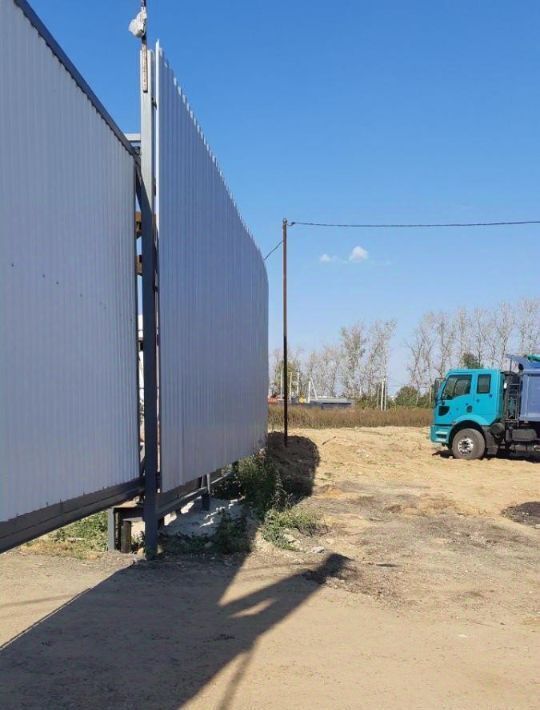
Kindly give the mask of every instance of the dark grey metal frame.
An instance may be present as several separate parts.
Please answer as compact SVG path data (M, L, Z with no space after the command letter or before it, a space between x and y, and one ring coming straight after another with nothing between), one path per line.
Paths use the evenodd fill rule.
M157 274L157 255L156 232L154 222L154 126L155 120L153 54L143 45L141 52L141 165L138 185L138 196L141 212L142 234L142 254L143 346L144 398L144 426L145 450L144 479L145 483L143 516L145 525L145 546L148 554L153 555L157 550L159 518L157 508L158 472L158 434L157 335L158 331L157 316L158 283ZM147 76L143 79L143 73L146 68Z
M39 536L87 516L108 508L118 503L134 498L143 491L143 482L141 477L131 481L104 489L93 493L87 494L34 511L0 523L0 552L3 552Z
M231 470L224 472L220 470L210 474L210 483L205 482L206 476L199 478L168 491L157 493L156 505L158 520L162 519L168 514L178 510L189 502L199 497L209 496L211 487L229 477L235 470L236 464L233 464Z

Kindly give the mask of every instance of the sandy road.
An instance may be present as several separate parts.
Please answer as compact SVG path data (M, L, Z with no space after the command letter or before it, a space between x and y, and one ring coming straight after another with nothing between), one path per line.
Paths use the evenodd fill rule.
M11 553L0 558L0 634L7 643L0 653L0 706L7 708L284 708L538 708L539 627L539 529L512 521L500 513L509 506L540 500L539 464L522 461L459 462L434 456L422 430L412 429L298 431L296 457L309 450L318 460L301 462L314 471L314 494L302 504L317 507L328 522L329 530L317 540L298 537L298 551L278 551L261 542L253 554L236 559L171 558L164 562L131 564L131 560L115 556L89 562ZM317 545L325 549L320 553L309 552ZM302 447L308 437L316 446Z

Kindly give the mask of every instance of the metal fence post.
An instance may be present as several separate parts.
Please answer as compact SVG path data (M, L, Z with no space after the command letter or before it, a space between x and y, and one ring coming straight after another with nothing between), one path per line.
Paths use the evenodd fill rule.
M116 519L114 507L107 510L107 548L110 553L116 550Z
M154 223L154 62L153 53L143 46L141 50L141 180L139 198L141 211L143 272L142 281L143 321L144 399L144 435L145 439L144 498L145 548L148 556L154 556L157 551L158 525L157 504L158 462L157 361L157 324L156 239Z

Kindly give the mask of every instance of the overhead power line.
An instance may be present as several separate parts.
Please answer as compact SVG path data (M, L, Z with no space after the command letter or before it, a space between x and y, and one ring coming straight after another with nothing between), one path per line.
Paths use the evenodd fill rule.
M540 225L540 220L522 220L518 221L502 221L459 223L398 223L394 224L388 223L361 224L329 223L324 223L297 221L288 222L288 226L304 226L328 228L348 228L381 229L438 228L457 228L480 227L507 226ZM280 240L264 258L265 262L281 245L284 240Z
M523 220L521 221L503 221L485 222L463 223L427 223L405 224L352 224L307 222L297 221L291 221L288 226L298 225L319 227L344 228L457 228L474 227L531 225L540 224L540 220Z

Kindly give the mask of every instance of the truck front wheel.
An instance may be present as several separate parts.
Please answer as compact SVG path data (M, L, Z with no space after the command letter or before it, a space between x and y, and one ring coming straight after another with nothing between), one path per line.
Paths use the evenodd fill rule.
M461 429L454 437L452 443L452 452L454 457L458 459L466 459L468 460L479 459L485 454L486 444L483 436L477 429Z

